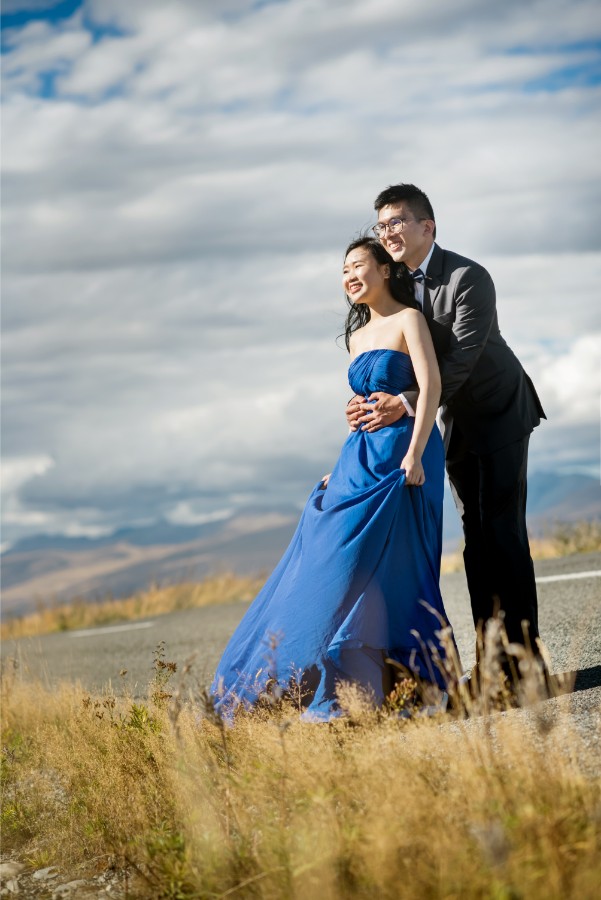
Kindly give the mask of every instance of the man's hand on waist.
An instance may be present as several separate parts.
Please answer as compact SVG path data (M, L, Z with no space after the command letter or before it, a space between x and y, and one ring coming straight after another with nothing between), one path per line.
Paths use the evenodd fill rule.
M357 395L347 404L347 421L352 431L361 430L369 432L376 431L393 423L406 414L407 410L400 396L388 394L383 392L374 392L367 399Z

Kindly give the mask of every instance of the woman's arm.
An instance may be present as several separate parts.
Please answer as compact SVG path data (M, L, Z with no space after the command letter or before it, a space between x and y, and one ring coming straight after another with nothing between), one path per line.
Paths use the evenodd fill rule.
M422 314L416 310L408 309L403 315L403 332L419 388L419 396L417 400L415 422L412 438L406 455L401 463L401 467L406 473L406 483L412 485L422 485L425 481L425 475L421 461L422 454L434 425L441 394L441 378L431 337L425 320Z

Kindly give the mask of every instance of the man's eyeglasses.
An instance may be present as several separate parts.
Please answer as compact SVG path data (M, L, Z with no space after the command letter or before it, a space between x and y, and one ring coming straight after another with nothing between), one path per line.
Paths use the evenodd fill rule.
M415 221L423 221L423 219L415 219L395 218L397 217L391 219L386 223L379 223L373 226L372 231L380 240L386 233L387 228L392 234L402 232L404 229L406 224Z

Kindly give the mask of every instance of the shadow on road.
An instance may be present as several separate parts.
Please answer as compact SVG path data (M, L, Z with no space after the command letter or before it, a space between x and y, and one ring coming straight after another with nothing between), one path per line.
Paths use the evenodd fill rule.
M588 668L572 671L568 671L551 676L559 687L559 693L575 693L592 689L597 687L601 687L601 664Z
M597 665L589 668L578 670L571 674L575 676L574 681L573 693L601 686L601 665Z

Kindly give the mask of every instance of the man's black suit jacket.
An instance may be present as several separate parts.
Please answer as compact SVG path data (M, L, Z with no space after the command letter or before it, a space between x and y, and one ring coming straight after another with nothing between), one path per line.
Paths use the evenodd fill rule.
M441 400L443 429L448 435L450 423L454 421L467 442L469 449L477 453L490 453L529 434L545 415L533 385L517 358L502 337L498 325L495 288L489 273L478 263L435 245L427 269L424 285L424 314L428 322L441 372L442 386Z

